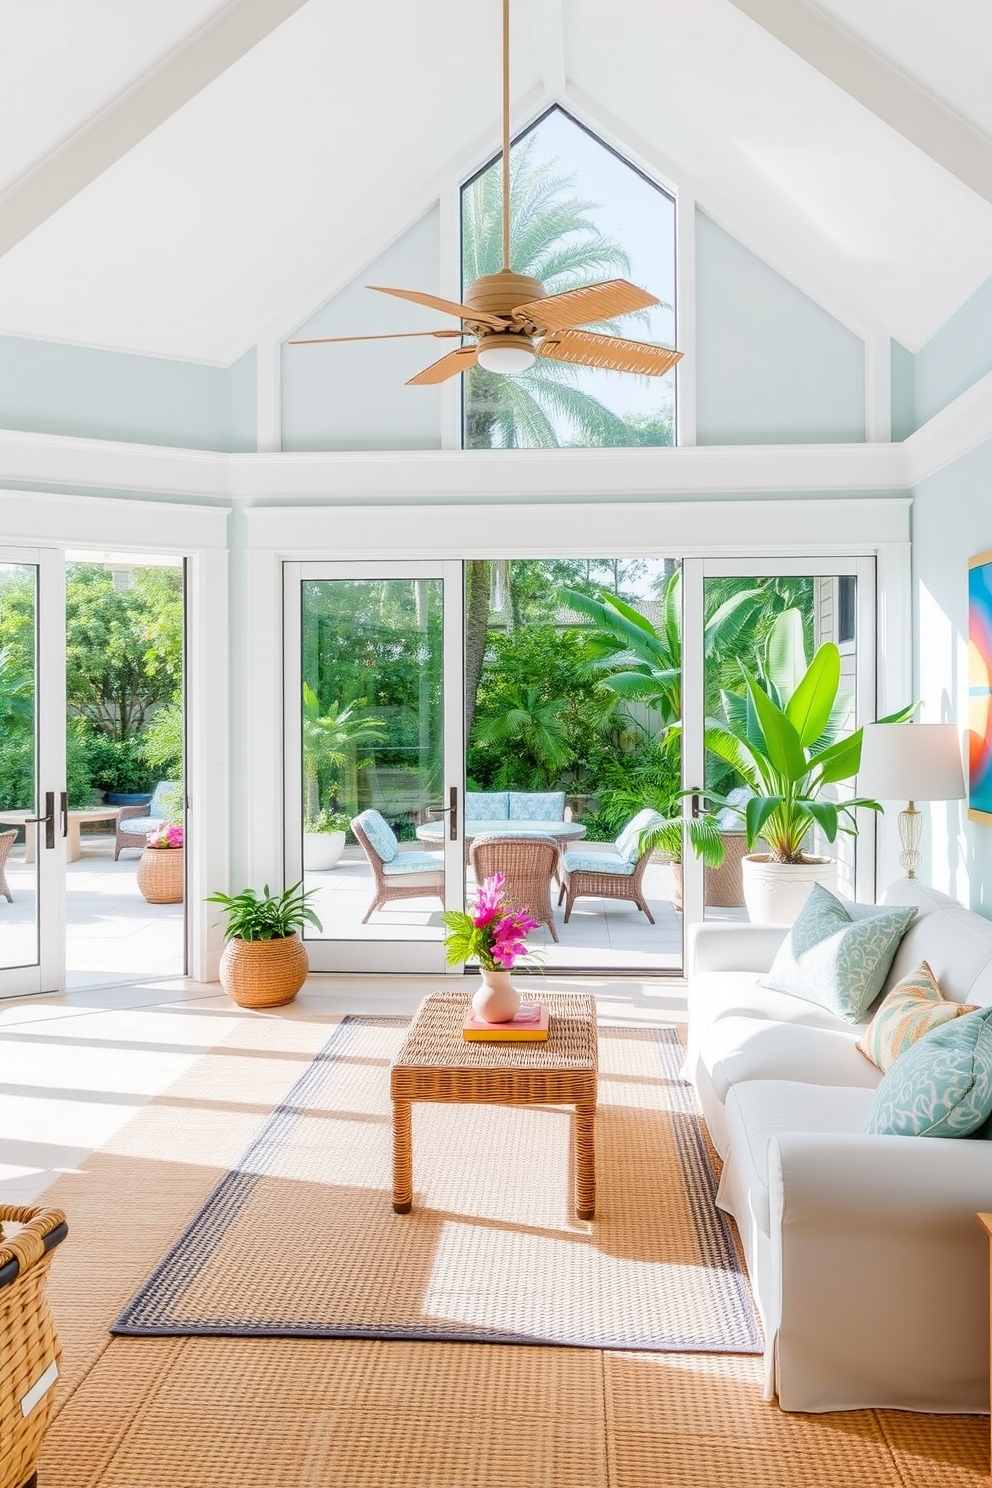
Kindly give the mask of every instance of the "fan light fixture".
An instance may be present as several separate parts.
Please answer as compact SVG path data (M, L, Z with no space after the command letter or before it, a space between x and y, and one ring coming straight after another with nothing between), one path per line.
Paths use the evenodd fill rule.
M461 327L365 336L326 337L290 341L291 345L410 338L421 336L458 340L461 344L407 381L409 386L437 385L478 365L492 373L509 374L525 371L539 358L575 365L661 377L679 362L682 354L675 349L585 330L586 325L606 321L659 304L658 298L620 278L548 294L540 280L511 271L510 260L509 9L509 0L503 0L502 133L502 267L497 273L481 276L465 291L463 303L419 291L379 286L365 287L457 317Z

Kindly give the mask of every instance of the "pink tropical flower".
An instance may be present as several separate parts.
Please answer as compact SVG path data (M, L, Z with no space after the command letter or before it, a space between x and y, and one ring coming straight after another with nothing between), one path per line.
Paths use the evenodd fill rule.
M477 955L483 967L510 970L518 958L527 954L528 949L524 937L539 924L522 909L511 910L505 899L505 875L496 873L483 881L477 888L473 915L454 910L445 912L444 921L453 934L446 938L451 963Z
M503 897L506 876L498 872L483 881L477 891L476 900L476 911L472 921L476 928L482 928L492 922L505 908Z
M176 824L162 826L146 834L146 845L151 848L182 848L184 844L184 831L183 826Z

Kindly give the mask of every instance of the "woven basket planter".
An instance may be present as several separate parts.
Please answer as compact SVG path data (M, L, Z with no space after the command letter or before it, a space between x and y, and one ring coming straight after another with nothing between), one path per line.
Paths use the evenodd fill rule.
M291 1001L305 982L309 969L306 951L299 937L294 933L283 938L266 941L244 941L236 938L229 941L221 957L219 975L224 990L240 1007L255 1008L278 1006Z
M52 1410L61 1351L44 1291L53 1249L67 1233L65 1215L59 1210L0 1206L0 1222L13 1221L25 1227L6 1239L0 1230L0 1488L22 1488L34 1480L37 1459Z
M156 848L146 847L138 864L136 875L138 887L147 902L161 904L182 902L184 895L184 848Z

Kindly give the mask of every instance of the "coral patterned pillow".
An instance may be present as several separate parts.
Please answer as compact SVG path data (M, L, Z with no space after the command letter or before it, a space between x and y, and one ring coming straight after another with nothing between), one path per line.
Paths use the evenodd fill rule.
M913 972L903 979L883 1000L857 1048L884 1072L913 1044L933 1029L961 1015L978 1010L975 1005L963 1005L945 999L928 963L923 960Z

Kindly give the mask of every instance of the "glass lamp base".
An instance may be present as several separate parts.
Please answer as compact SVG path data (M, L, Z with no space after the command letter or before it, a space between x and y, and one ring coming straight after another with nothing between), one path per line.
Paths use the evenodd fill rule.
M922 833L923 819L922 814L911 801L899 815L898 822L902 851L899 861L908 879L915 879L922 860L922 855L919 849Z

